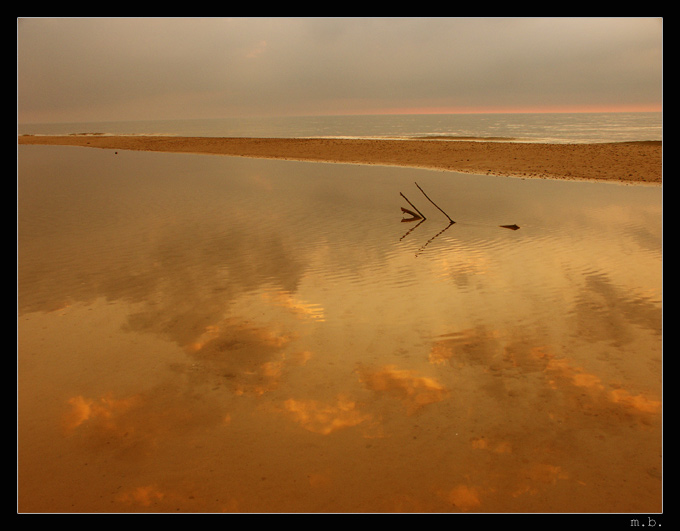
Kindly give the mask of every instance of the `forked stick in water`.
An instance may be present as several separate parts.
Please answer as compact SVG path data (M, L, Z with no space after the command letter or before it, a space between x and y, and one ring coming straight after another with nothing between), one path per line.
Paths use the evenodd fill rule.
M455 221L450 218L448 214L441 209L437 204L432 201L418 184L417 181L415 184L430 202L437 208L448 218L451 223L455 223Z

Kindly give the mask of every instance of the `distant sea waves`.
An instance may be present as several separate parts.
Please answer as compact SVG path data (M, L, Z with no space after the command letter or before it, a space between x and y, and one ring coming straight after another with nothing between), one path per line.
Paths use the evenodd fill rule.
M571 143L615 142L662 140L662 113L546 113L542 114L457 114L435 115L384 115L232 118L222 119L136 121L38 124L18 124L18 133L51 135L82 134L172 135L177 136L290 138L297 137L420 138L462 140L491 140L525 142Z

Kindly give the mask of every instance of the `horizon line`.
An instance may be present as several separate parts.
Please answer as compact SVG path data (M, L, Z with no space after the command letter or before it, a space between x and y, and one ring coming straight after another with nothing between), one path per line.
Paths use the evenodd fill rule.
M40 120L30 119L24 122L17 117L17 125L71 123L134 121L192 120L211 119L248 118L280 118L326 116L364 116L435 115L472 114L556 114L619 113L652 112L663 112L663 105L592 106L560 106L533 108L535 107L495 108L484 107L476 108L431 107L412 107L381 109L357 110L338 112L310 113L294 113L272 114L263 113L243 114L208 118L202 117L146 118L134 118L112 119L108 118L71 120L58 119L54 120Z

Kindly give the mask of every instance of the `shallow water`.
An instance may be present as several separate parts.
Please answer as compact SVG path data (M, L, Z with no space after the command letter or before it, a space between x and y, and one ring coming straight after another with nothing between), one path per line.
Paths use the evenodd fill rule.
M19 146L18 216L18 508L30 512L657 512L661 510L662 260L661 188L479 176L412 169L99 150L67 147ZM428 219L404 223L400 207L411 208L399 194L403 193ZM417 189L415 182L457 223L453 224Z

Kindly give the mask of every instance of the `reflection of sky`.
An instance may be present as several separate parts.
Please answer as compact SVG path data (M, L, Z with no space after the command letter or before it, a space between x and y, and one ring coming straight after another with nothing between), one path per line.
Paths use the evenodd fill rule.
M398 499L402 507L504 510L503 494L532 508L533 496L564 482L588 482L588 459L600 459L598 466L614 466L621 453L596 444L601 437L654 446L661 398L660 189L494 178L392 168L260 161L216 157L105 152L64 148L21 148L19 188L19 280L20 354L36 360L49 354L71 362L21 364L20 382L52 381L42 387L41 398L62 397L65 433L95 454L115 450L119 459L175 459L203 470L199 455L183 456L181 444L205 445L215 460L227 432L232 437L223 459L237 468L233 481L245 481L243 494L222 499L221 507L247 511L260 486L251 485L249 463L261 463L263 476L282 474L286 466L262 456L286 454L292 465L307 469L306 483L318 493L345 485L354 470L333 437L361 452L381 448L370 460L383 475L399 461L404 480L433 493L427 503L413 493ZM117 494L119 503L147 507L174 501L158 470ZM417 227L400 222L403 191L429 218ZM646 471L641 487L657 480L657 456L645 454L631 470ZM442 233L448 222L414 187L416 180L457 222ZM301 441L313 448L324 435L323 458L294 450ZM404 442L420 445L420 453L404 457ZM411 478L409 470L432 468L428 484L421 473ZM503 460L499 470L489 467L488 456ZM512 232L498 226L514 222L522 228ZM483 472L471 482L469 465ZM586 442L575 435L579 430L594 437ZM393 477L382 489L402 484ZM23 153L44 154L29 160Z

